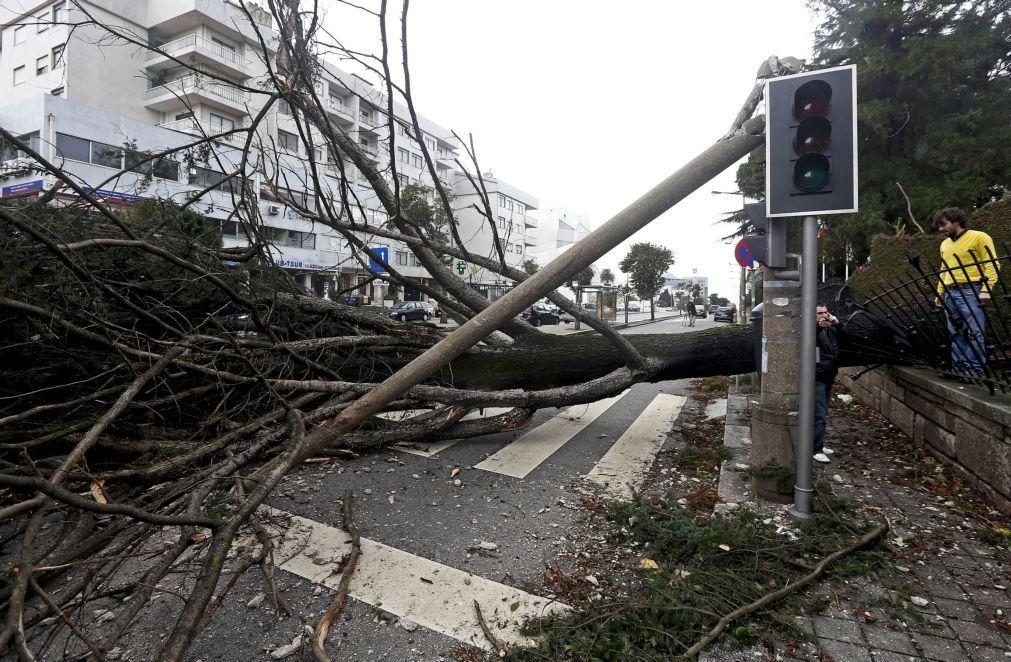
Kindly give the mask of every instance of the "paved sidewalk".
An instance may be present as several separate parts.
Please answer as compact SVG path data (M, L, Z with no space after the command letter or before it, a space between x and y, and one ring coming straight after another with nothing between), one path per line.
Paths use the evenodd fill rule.
M777 642L775 654L761 647L745 651L722 645L702 657L711 660L773 659L895 662L909 660L1011 662L1011 568L1007 552L986 541L986 535L1011 524L969 488L960 486L957 477L914 446L907 436L855 400L847 404L834 396L830 411L825 445L836 450L831 464L816 464L817 477L831 481L837 494L859 500L871 512L888 518L892 526L886 537L890 565L866 577L840 579L829 576L811 590L829 606L817 616L795 616L795 624L809 635L809 642ZM725 435L734 456L722 467L720 492L729 502L749 503L743 474L733 469L746 462L751 447L747 431L748 399L731 395Z

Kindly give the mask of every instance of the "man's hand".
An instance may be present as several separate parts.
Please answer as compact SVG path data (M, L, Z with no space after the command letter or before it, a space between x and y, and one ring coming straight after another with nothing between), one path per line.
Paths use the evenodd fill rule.
M936 308L942 308L943 306L942 302L940 298L941 297L935 297L933 304Z

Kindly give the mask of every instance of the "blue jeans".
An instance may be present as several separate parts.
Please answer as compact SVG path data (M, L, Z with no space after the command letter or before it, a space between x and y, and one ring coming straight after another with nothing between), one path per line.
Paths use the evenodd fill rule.
M982 376L987 359L985 345L985 317L978 298L981 285L952 288L946 291L943 300L948 332L951 338L951 360L953 372Z
M816 394L813 447L813 454L818 454L823 452L824 446L824 437L827 421L827 413L832 386L831 384L816 382Z

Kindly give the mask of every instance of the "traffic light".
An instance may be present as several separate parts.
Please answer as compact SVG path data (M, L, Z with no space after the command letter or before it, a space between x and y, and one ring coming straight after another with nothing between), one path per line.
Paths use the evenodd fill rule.
M856 94L856 66L846 66L768 80L766 88L767 114L766 156L766 213L768 217L836 214L857 212Z

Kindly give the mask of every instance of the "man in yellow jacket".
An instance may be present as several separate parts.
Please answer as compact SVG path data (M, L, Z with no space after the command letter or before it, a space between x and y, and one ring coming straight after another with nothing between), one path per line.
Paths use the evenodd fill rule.
M940 244L941 268L935 303L945 309L948 331L951 337L951 362L953 371L971 377L983 376L987 357L985 339L985 314L982 307L990 300L992 290L997 286L999 265L991 236L983 232L968 229L968 216L962 209L953 207L940 210L934 217L934 224L947 238Z

